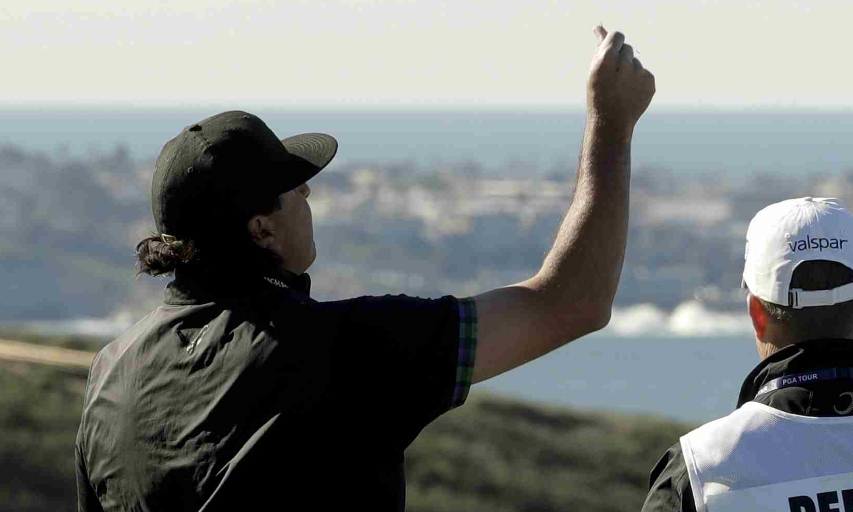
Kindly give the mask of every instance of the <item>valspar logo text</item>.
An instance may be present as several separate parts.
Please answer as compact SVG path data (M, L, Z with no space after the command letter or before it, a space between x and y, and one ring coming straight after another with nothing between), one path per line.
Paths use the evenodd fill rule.
M831 238L821 238L823 237L814 238L807 235L806 239L789 241L788 245L792 252L817 249L821 252L825 249L844 249L844 244L849 242L845 239Z

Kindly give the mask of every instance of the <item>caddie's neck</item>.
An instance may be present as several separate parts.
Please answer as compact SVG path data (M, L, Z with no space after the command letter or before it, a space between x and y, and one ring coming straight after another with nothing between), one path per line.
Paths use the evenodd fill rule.
M796 338L792 334L785 326L771 317L758 299L751 294L748 294L747 305L750 317L754 328L757 352L762 361L774 353L781 349L797 342Z

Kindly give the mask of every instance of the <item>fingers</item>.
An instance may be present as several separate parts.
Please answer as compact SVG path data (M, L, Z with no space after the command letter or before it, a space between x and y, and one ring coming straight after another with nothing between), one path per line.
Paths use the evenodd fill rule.
M623 44L621 49L619 52L619 57L621 62L632 63L634 59L634 54L632 46L628 44Z
M634 56L633 46L625 43L619 53L619 58L618 69L628 69L632 68L637 71L643 70L642 62Z
M587 82L587 108L593 115L609 117L616 125L633 126L644 113L656 91L654 76L644 68L640 60L635 57L635 51L631 44L626 44L624 34L617 31L608 31L600 26L595 28L594 32L599 41L597 49L593 58Z
M600 46L606 49L607 53L614 56L618 55L625 41L625 35L618 31L614 31L607 34L607 35L601 43Z
M653 96L656 91L656 88L655 79L654 75L649 71L644 69L643 72L644 72L646 76L646 80L650 82L650 89Z
M607 31L603 26L599 25L594 28L594 33L596 37L597 41L597 44L600 45L609 33Z
M597 59L602 66L609 67L618 67L618 63L619 55L625 40L625 35L618 31L608 32L601 28L602 32L597 32L597 36L606 33L603 39L599 42L597 55Z

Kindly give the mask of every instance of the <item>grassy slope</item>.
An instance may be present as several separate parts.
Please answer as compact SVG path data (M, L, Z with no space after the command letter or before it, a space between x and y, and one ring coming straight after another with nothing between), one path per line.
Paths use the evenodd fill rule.
M74 459L74 442L82 404L85 376L64 371L60 368L24 363L0 362L0 436L0 510L19 511L49 511L76 510Z
M428 427L408 451L409 511L530 511L573 510L596 511L638 511L642 505L647 490L649 470L663 452L691 427L685 425L648 417L582 412L566 408L550 408L488 395L473 395L465 406L444 416Z
M566 408L550 408L488 395L474 393L466 405L440 418L426 429L408 451L408 511L541 511L560 510L619 511L638 510L645 495L648 472L660 454L690 427L647 417L573 411ZM30 511L43 510L75 510L75 495L73 446L82 403L84 376L60 369L24 363L0 362L0 489L0 510ZM86 343L76 339L72 345L82 348Z

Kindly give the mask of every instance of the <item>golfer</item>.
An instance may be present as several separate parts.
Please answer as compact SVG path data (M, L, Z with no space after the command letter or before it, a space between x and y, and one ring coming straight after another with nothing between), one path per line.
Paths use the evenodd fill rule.
M152 185L152 207L157 233L137 245L139 272L152 275L173 274L163 304L99 352L91 368L76 446L80 511L387 510L405 509L404 450L430 421L465 402L471 384L498 375L607 325L621 270L627 234L631 142L635 126L655 92L653 76L641 66L621 33L595 28L598 43L587 82L587 118L574 198L540 270L525 281L471 297L428 300L403 296L364 297L328 302L313 301L307 271L316 257L308 181L330 162L338 148L335 139L325 134L302 134L280 140L257 116L237 111L218 114L189 126L165 145L157 160Z

